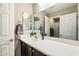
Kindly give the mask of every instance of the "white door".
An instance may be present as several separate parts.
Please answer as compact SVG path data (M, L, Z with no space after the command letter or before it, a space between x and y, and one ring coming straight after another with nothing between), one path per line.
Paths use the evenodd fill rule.
M70 14L64 15L60 17L60 38L63 38L76 40L76 13L72 13Z
M45 34L47 34L47 36L50 36L50 28L49 19L46 15L45 17Z
M14 43L14 4L0 3L0 56L11 56L9 55L14 56L15 54L15 52L14 48L15 50Z

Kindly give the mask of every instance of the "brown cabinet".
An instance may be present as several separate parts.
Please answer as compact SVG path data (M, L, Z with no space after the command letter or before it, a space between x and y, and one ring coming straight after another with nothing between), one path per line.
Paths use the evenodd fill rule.
M46 56L46 55L35 49L34 50L34 56Z
M34 48L25 43L21 41L21 56L47 56Z

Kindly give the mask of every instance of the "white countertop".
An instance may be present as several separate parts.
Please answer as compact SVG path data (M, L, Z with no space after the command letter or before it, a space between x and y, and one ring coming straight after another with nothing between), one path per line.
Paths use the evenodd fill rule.
M59 42L51 40L46 40L48 39L44 40L34 40L28 36L26 35L21 35L21 39L19 39L32 47L45 54L45 55L56 56L79 56L79 46L71 45Z

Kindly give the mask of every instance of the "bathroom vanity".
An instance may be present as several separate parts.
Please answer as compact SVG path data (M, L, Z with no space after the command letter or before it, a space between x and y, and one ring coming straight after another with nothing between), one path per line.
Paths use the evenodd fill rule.
M33 39L29 36L28 35L21 35L21 37L20 40L22 43L21 43L21 51L22 53L26 53L24 55L22 54L23 56L78 56L79 55L79 42L78 41L74 41L72 40L72 41L69 41L69 40L68 41L64 41L64 39L59 39L59 38L57 39L57 38L53 38L53 37L52 38L49 38L49 37L45 37L45 39L44 40L40 40L40 38L39 38L36 40ZM74 44L73 46L71 42L73 42ZM55 39L54 41L53 39ZM57 41L59 39L59 41ZM56 41L55 41L56 40ZM70 42L70 43L69 42Z
M21 56L45 56L45 54L43 54L43 53L39 51L35 48L29 45L29 44L22 41L21 42Z

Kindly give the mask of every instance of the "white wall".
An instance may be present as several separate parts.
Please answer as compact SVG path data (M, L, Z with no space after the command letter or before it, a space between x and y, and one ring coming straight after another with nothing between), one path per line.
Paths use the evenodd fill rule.
M32 16L33 12L33 8L32 3L15 3L15 22L17 23L19 21L23 22L22 21L22 13L25 12L28 14L31 14Z

